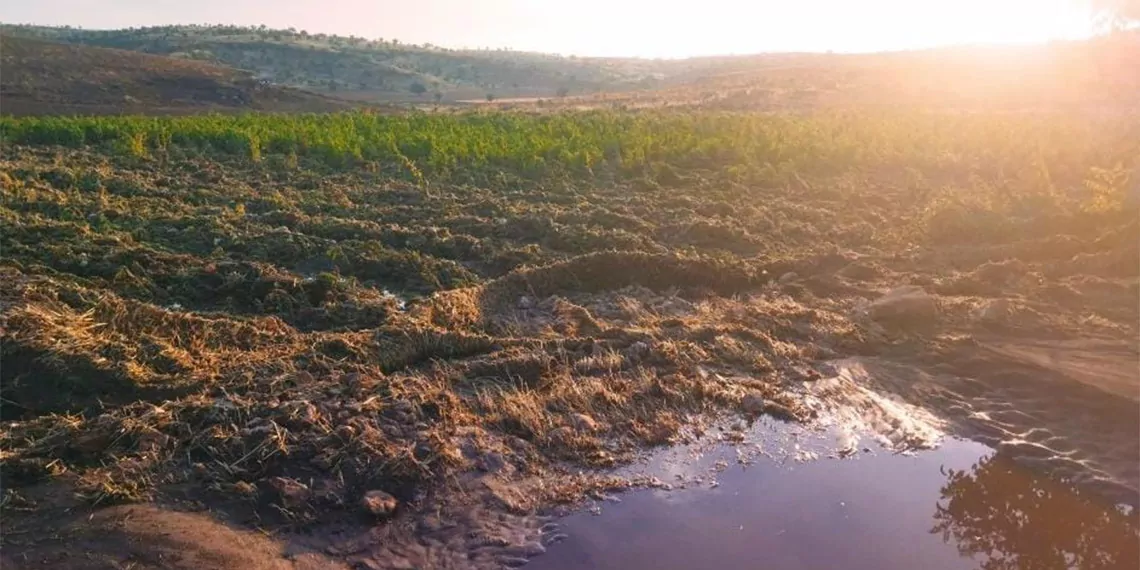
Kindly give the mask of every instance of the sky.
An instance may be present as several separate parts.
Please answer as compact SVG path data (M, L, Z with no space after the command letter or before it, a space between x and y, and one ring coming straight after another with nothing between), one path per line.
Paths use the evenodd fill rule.
M192 23L255 25L377 38L456 48L506 48L588 56L677 57L768 52L811 51L860 52L901 50L967 43L1031 43L1088 36L1091 29L1084 0L524 0L11 0L0 2L0 21L101 29Z

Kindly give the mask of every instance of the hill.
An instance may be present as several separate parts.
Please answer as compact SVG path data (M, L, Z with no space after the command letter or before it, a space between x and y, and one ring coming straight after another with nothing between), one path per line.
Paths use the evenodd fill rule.
M561 93L581 93L649 86L653 81L646 62L624 59L580 58L503 50L455 50L428 45L418 46L389 41L308 33L304 31L228 26L172 26L117 30L88 30L48 27L3 25L0 34L128 50L224 65L246 70L259 79L282 85L334 93L339 97L426 100L449 98L531 95L552 96Z
M1107 37L1034 46L974 46L872 54L781 53L661 60L571 57L504 50L459 50L296 31L228 26L173 26L118 30L102 30L0 25L0 33L7 38L37 38L71 45L110 48L164 57L150 67L124 63L120 72L109 74L122 88L110 89L101 78L101 89L112 91L106 105L123 105L124 97L140 98L132 89L154 90L145 68L167 74L182 70L212 70L206 75L232 77L247 91L276 87L308 90L343 101L372 102L483 102L490 99L503 106L694 106L736 110L799 110L843 107L909 107L966 110L989 109L1135 109L1140 82L1140 32L1121 32ZM59 52L56 57L76 57L75 70L87 69L76 52ZM194 92L194 82L174 80L170 84ZM28 78L28 82L51 81L60 74ZM68 100L87 100L90 94L80 91ZM179 89L171 88L167 97L180 97ZM34 84L25 93L40 93Z
M0 72L4 76L0 88L0 107L5 114L16 115L73 113L96 114L141 112L174 114L208 111L256 110L265 111L327 111L348 108L350 103L295 89L267 85L245 72L202 62L153 55L123 50L60 44L5 35L0 40Z
M727 58L702 67L690 62L694 69L670 78L686 88L715 88L715 95L707 98L715 107L746 109L781 101L795 106L898 106L949 109L1029 110L1054 109L1136 109L1140 99L1140 33L1130 32L1086 40L1053 42L1045 45L1011 46L964 46L890 53L846 55L802 54L783 61L767 56Z
M795 53L693 58L681 60L650 62L660 78L653 88L570 97L557 101L538 101L543 107L694 107L725 110L797 111L850 108L891 110L900 108L948 111L1084 111L1117 113L1140 112L1140 31L1128 31L1080 41L1060 41L1042 45L1005 45L965 46L887 53L851 54ZM518 105L512 101L497 101L498 105Z

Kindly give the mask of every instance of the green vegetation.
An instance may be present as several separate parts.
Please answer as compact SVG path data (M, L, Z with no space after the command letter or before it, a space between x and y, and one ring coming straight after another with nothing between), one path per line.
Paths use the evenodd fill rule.
M359 113L281 116L259 115L164 118L130 117L0 118L0 137L9 144L113 147L115 152L144 156L189 152L260 160L273 155L310 159L329 168L370 165L381 168L400 166L440 180L503 171L532 178L565 173L609 172L667 180L675 169L717 170L717 177L785 182L798 173L832 174L854 168L892 167L955 173L960 176L1031 172L1034 179L1060 178L1082 180L1092 167L1117 168L1133 158L1129 129L1120 123L1031 116L837 114L807 118L756 114L651 112L639 113L597 112L552 114L382 115Z

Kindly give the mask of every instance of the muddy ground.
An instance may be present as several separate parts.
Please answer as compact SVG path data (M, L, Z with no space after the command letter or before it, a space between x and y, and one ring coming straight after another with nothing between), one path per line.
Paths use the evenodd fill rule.
M596 493L659 481L622 478L608 471L650 448L691 438L717 419L769 417L808 423L824 408L902 448L932 446L934 436L890 403L898 400L925 409L941 430L988 443L1018 461L1108 503L1140 504L1140 377L1136 342L1140 300L1140 221L1131 205L1085 209L1078 179L1069 198L1018 194L986 183L969 187L970 200L948 205L943 192L897 183L900 172L801 177L794 187L741 187L709 173L688 172L667 185L611 180L424 188L364 171L335 173L187 156L170 163L114 158L91 151L14 147L3 160L3 398L4 562L7 567L154 568L495 567L520 565L560 538L550 510Z

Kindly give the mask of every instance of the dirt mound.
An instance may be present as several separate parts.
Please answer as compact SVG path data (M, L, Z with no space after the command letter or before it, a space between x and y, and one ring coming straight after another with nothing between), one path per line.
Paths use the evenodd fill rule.
M200 62L112 49L53 43L5 35L0 41L2 70L5 78L0 93L4 100L4 113L9 115L154 113L173 114L216 111L266 110L275 111L329 111L351 108L352 104L328 97L297 90L264 85L245 72Z
M336 570L349 568L323 555L310 552L291 552L289 547L262 533L230 527L204 514L173 511L150 505L114 507L52 520L49 526L40 527L35 523L9 521L7 532L19 536L7 540L3 561L5 568L39 568L47 566L80 570L107 570L126 567L141 569L190 570L226 570L238 568L254 570ZM19 555L11 555L14 548L19 548Z
M0 269L10 287L0 297L5 310L1 318L0 348L5 364L2 374L6 417L35 416L51 412L90 412L139 400L158 401L183 395L196 384L230 365L226 362L233 353L251 355L275 345L288 344L293 330L274 317L245 322L181 313L65 284L47 278L30 276L8 268Z
M693 293L729 295L745 292L761 284L760 273L746 264L726 262L708 258L612 251L577 256L565 261L542 266L517 270L479 287L440 293L423 307L419 314L435 324L446 327L495 326L492 321L504 319L503 313L561 292L596 293L638 285L658 291L683 290Z

